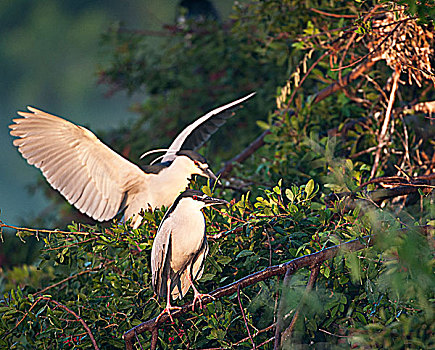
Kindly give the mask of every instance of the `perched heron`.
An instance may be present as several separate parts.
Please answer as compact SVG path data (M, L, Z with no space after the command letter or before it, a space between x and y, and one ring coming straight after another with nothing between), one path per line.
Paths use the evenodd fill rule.
M83 213L99 221L107 221L124 209L124 220L133 217L132 224L134 229L140 225L142 218L139 214L142 209L170 206L178 195L187 188L191 178L195 174L217 180L205 158L194 151L206 142L210 137L232 114L233 109L255 94L251 94L211 111L186 127L175 139L168 149L160 149L147 152L142 156L158 152L165 152L163 156L159 157L160 163L146 166L142 169L121 156L104 144L89 130L58 117L32 107L27 107L30 112L17 112L22 118L13 119L14 124L10 125L10 135L17 137L13 142L28 163L40 169L52 187L57 190L73 205Z
M192 282L202 277L205 261L208 250L208 245L205 233L205 219L201 209L208 206L229 203L224 200L210 197L199 191L189 189L180 194L166 213L161 222L154 240L151 255L152 286L157 295L162 298L167 298L166 307L159 316L167 312L172 320L171 311L180 307L171 306L171 299L182 298L192 286L194 293L193 307L197 299L202 306L201 298L208 294L200 294Z

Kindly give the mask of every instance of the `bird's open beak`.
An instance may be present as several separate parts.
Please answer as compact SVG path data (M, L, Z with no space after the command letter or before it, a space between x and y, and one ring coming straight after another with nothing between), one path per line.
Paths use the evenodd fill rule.
M230 203L227 201L222 199L210 197L206 197L208 198L204 199L204 204L205 202L206 206L221 205L227 205Z
M222 185L221 181L220 181L214 173L208 168L204 171L204 172L207 177L215 181L220 185Z

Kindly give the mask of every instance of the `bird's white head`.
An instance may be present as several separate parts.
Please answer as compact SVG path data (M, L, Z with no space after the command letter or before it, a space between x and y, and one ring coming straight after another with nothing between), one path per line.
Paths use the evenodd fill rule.
M191 175L198 175L212 179L219 182L219 181L215 174L211 170L206 160L203 156L196 152L191 150L182 150L177 152L174 160L170 166L174 170L178 172L183 173L187 172Z
M225 205L230 203L225 200L217 198L211 197L207 195L200 191L189 189L181 193L178 197L174 203L173 207L182 206L188 206L193 209L197 209L199 210L205 207L216 205Z

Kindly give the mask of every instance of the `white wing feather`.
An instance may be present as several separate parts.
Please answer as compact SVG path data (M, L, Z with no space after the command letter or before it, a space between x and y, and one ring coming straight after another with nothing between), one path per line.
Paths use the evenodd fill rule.
M17 112L23 118L16 118L10 126L12 136L19 137L13 141L28 163L40 169L52 187L59 191L68 201L82 212L97 220L103 221L113 218L118 212L125 195L145 186L145 177L141 169L118 154L105 145L89 130L58 117L28 106L29 112Z

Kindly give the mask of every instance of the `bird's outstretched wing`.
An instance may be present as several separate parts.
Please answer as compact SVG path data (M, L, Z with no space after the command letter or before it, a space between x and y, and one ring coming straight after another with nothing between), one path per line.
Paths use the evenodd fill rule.
M196 150L206 142L210 137L214 133L225 123L227 119L231 117L234 107L240 106L241 103L250 98L256 93L254 92L244 97L213 110L204 115L188 126L178 135L172 143L160 162L170 161L174 160L177 152L182 149L191 150Z
M121 156L104 144L89 130L61 118L36 109L32 107L28 107L29 112L17 112L22 118L13 119L14 124L10 125L10 134L18 138L13 141L29 164L33 165L40 169L52 187L59 191L68 201L82 212L97 220L102 221L110 219L117 214L125 195L130 191L145 182L144 174L138 167Z

